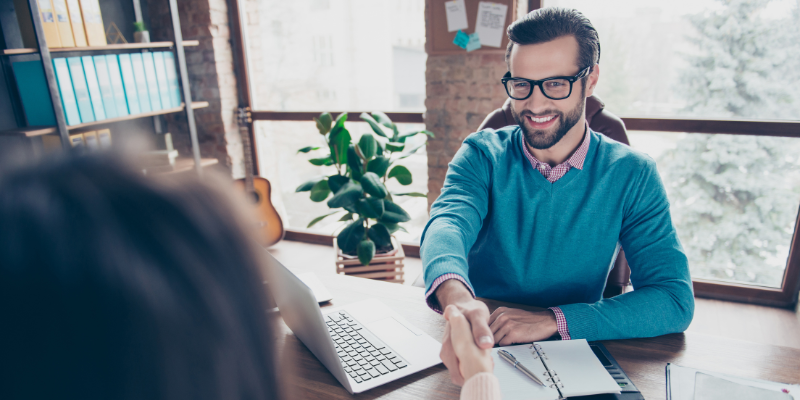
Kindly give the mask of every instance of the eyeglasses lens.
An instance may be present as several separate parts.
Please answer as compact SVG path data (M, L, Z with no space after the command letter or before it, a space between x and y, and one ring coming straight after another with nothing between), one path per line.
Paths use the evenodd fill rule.
M555 99L560 99L568 97L570 93L570 82L565 79L552 79L542 83L541 87L547 97ZM515 99L522 99L527 98L531 94L532 86L530 82L521 80L510 80L506 83L509 96Z

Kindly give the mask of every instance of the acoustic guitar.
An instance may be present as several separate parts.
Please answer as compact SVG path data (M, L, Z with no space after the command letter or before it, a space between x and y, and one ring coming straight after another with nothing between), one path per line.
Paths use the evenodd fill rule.
M247 194L255 206L256 224L258 235L257 241L264 247L273 245L282 239L285 233L282 221L271 201L271 185L267 179L254 175L250 135L250 129L252 125L252 120L249 107L238 109L239 130L243 146L245 166L245 178L235 181L236 185Z

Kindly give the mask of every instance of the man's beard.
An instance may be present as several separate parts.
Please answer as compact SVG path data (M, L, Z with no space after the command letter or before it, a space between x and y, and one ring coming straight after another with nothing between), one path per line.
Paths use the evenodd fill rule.
M526 143L532 148L541 150L548 149L555 145L565 136L568 131L578 123L585 110L585 98L565 116L563 112L555 110L550 111L546 111L540 115L551 115L556 114L558 117L558 125L554 131L550 133L542 130L536 130L530 131L524 123L526 119L525 116L538 117L527 109L518 114L512 105L512 114L515 120L523 132Z

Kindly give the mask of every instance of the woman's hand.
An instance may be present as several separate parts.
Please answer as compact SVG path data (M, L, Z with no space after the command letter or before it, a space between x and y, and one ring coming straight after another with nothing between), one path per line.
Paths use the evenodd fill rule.
M448 305L445 310L444 316L447 321L446 333L449 337L457 359L457 367L464 381L468 380L474 375L481 372L493 372L494 363L491 354L491 349L482 349L477 346L473 337L471 326L465 316L454 306Z

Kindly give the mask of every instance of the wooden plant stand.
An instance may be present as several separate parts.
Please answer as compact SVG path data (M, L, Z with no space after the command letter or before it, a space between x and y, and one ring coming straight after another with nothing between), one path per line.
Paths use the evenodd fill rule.
M402 284L404 281L404 266L403 262L405 255L402 247L397 239L393 237L392 240L393 245L399 250L391 256L379 255L375 256L368 266L363 266L357 258L344 257L338 247L336 238L333 238L333 243L336 259L336 269L337 273L352 276Z

